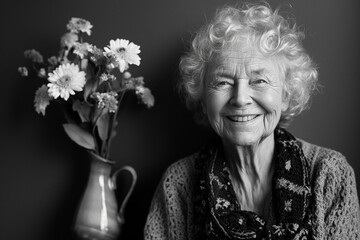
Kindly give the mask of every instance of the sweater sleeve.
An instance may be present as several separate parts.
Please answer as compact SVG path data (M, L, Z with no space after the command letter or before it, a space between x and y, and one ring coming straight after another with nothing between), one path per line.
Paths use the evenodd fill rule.
M360 220L359 203L356 186L355 175L353 170L346 160L344 156L337 152L331 151L321 160L318 163L315 170L315 182L314 186L315 200L315 219L314 224L316 225L314 235L316 239L360 239Z
M189 173L189 168L186 161L179 161L169 167L163 176L157 188L153 198L145 226L144 231L145 240L183 240L188 239L188 226L189 218L188 220L189 204L189 181L188 177Z

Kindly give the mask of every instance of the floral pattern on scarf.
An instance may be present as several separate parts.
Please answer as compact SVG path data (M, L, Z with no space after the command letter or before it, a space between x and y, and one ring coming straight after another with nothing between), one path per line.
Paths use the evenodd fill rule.
M281 240L298 239L308 239L309 231L311 222L309 220L309 206L311 194L310 183L310 167L307 162L298 141L289 133L283 129L277 128L275 131L275 151L274 155L275 167L272 190L273 199L274 219L271 224L255 213L241 210L241 206L236 197L227 168L227 164L223 156L221 143L211 143L200 152L195 164L199 174L199 196L195 199L197 216L196 220L201 227L198 231L202 239L277 239Z

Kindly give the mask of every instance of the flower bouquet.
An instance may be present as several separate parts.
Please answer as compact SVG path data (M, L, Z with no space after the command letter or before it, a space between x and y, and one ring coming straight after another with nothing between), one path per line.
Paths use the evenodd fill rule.
M154 105L154 98L149 88L145 87L143 77L133 77L128 70L130 65L140 65L140 47L135 44L124 39L111 40L108 46L101 49L83 40L86 35L90 36L92 27L89 21L79 18L72 18L67 25L67 31L61 38L60 43L61 47L57 56L53 56L44 61L43 56L37 51L33 49L24 51L24 57L32 61L32 69L44 83L37 90L35 94L34 106L37 113L44 115L49 103L56 102L63 106L67 123L63 124L64 130L71 139L79 145L106 159L109 157L110 143L116 133L115 128L117 124L116 119L119 107L122 102L125 92L134 91L138 99L149 108ZM19 67L18 70L22 76L28 76L30 72L27 67Z

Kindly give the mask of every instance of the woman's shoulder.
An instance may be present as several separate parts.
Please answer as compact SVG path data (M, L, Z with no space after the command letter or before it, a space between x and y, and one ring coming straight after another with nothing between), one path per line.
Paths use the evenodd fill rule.
M355 176L353 169L347 161L344 155L337 151L327 148L319 146L300 140L304 154L312 166L311 171L311 187L313 194L313 229L316 239L323 239L327 238L336 239L344 239L344 235L348 239L358 239L359 220L360 216Z
M310 143L301 139L297 139L299 141L305 156L312 161L317 162L323 162L321 163L328 162L336 162L340 164L343 164L348 165L348 164L344 155L338 151L325 147Z
M194 180L195 174L195 161L199 153L197 152L190 155L180 159L173 163L168 167L167 168L163 175L162 180L163 185L165 185L180 188L189 188Z
M309 163L311 167L311 175L313 180L318 181L323 181L330 178L335 181L339 183L343 181L350 176L354 175L354 171L343 154L338 151L328 148L310 143L300 139L298 139L300 143L305 156Z
M306 157L315 161L323 160L328 159L332 159L336 160L341 159L345 160L345 159L344 155L337 151L329 148L310 143L304 140L298 138L297 140L299 141L303 151Z
M165 175L177 175L180 177L186 177L189 173L193 171L195 163L195 161L198 155L198 152L196 152L192 154L177 160L178 161L176 161L169 165L165 172Z

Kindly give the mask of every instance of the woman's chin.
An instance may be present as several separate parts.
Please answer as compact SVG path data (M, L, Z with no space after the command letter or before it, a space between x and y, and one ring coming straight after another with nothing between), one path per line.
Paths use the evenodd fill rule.
M242 132L241 134L224 136L222 138L227 140L223 142L226 144L230 144L235 146L244 147L259 146L263 141L263 140L268 138L269 136L273 135L273 132Z
M246 147L250 146L254 146L258 144L260 142L261 138L257 136L257 133L247 132L245 132L238 136L230 136L226 142L227 142L233 145L238 146Z

